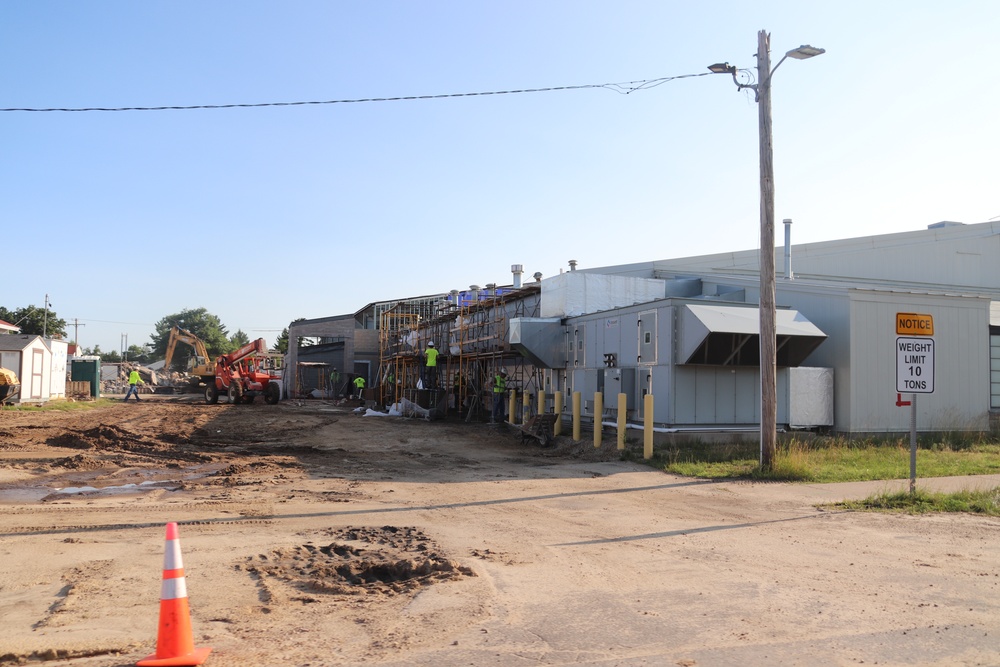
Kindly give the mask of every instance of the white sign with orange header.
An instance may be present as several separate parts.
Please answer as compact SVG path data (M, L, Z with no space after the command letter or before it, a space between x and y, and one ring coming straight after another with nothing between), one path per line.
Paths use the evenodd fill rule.
M907 313L896 313L896 391L900 393L933 393L935 374L935 347L933 317L927 314Z

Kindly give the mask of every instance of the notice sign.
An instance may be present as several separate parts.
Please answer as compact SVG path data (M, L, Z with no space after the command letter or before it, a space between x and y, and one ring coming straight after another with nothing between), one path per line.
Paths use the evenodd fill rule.
M907 313L896 313L896 335L934 336L933 317L927 314Z
M934 339L930 337L914 337L898 336L896 340L896 392L901 393L934 393Z

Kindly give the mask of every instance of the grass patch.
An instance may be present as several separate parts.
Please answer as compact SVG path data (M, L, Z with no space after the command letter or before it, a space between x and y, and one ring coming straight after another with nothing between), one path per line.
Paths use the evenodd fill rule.
M1000 486L992 489L976 491L965 490L954 493L933 493L917 488L913 494L905 491L879 493L857 501L844 501L826 506L841 509L864 511L879 511L918 514L933 512L956 512L995 516L1000 516Z
M671 473L698 478L718 479L725 478L816 482L820 483L901 479L909 479L910 444L908 438L870 438L853 440L841 437L818 437L806 440L794 438L779 444L772 471L762 471L759 466L759 446L758 442L721 445L695 442L660 447L646 463ZM984 434L938 434L925 436L918 442L917 463L917 477L938 477L993 474L1000 474L1000 441Z

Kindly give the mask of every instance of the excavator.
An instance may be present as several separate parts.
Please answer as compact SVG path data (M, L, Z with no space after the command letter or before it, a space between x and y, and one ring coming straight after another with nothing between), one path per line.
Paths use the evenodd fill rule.
M281 376L276 355L268 353L265 339L260 338L244 345L234 352L218 357L215 363L215 375L213 381L209 383L205 391L206 404L217 404L220 394L227 393L231 404L252 403L257 395L263 395L265 402L273 406L281 400Z
M187 372L192 375L191 383L196 389L200 384L211 385L215 383L216 369L216 364L210 357L204 342L196 335L190 331L174 325L171 330L168 340L164 369L169 370L175 351L178 342L186 343L194 348L195 355L188 360Z

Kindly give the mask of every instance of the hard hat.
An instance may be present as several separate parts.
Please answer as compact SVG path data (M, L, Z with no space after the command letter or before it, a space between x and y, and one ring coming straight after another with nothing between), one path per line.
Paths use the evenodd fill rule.
M427 343L429 347L434 347L434 345L435 345L433 341L431 341Z
M507 375L507 373L506 369L501 369L500 374L503 375Z

